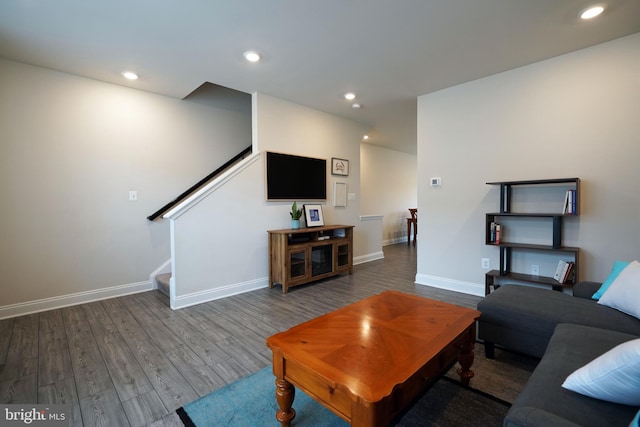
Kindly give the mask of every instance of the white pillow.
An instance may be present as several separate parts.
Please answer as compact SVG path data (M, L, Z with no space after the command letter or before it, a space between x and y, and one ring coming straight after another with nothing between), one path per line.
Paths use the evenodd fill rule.
M625 268L624 268L598 301L598 303L618 310L640 319L640 264L637 260L632 262Z
M615 347L569 375L561 386L566 389L591 397L611 402L635 406L640 406L640 339L635 339L619 345Z

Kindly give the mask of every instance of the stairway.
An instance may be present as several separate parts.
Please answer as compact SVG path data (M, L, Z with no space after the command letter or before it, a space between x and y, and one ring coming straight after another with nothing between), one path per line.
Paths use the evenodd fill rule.
M169 273L163 273L165 274L160 274L156 276L155 277L158 287L159 291L167 296L170 296L170 280L173 274Z

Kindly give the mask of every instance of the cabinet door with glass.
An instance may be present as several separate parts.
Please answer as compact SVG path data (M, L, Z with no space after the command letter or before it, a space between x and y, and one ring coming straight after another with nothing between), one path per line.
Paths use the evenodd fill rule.
M336 244L336 253L335 257L336 261L336 271L343 270L350 270L352 264L351 257L351 246L348 242Z
M311 250L311 276L314 277L334 272L333 271L333 244L323 244L325 245L313 246Z
M307 247L298 247L289 249L288 259L289 263L287 274L288 275L287 282L294 283L298 281L305 282L310 276L310 269L307 261L309 258L307 253L310 249Z

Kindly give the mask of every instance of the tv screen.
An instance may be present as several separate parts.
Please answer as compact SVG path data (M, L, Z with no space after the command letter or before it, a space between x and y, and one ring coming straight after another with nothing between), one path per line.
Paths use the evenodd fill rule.
M267 200L326 200L326 160L271 152L266 152L266 159Z

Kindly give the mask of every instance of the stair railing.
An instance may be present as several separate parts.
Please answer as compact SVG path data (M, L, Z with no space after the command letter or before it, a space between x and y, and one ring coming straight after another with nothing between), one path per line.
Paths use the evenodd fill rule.
M252 153L252 146L249 146L224 164L211 173L209 174L187 190L155 212L147 217L148 221L153 221L183 201L207 183L247 156Z

